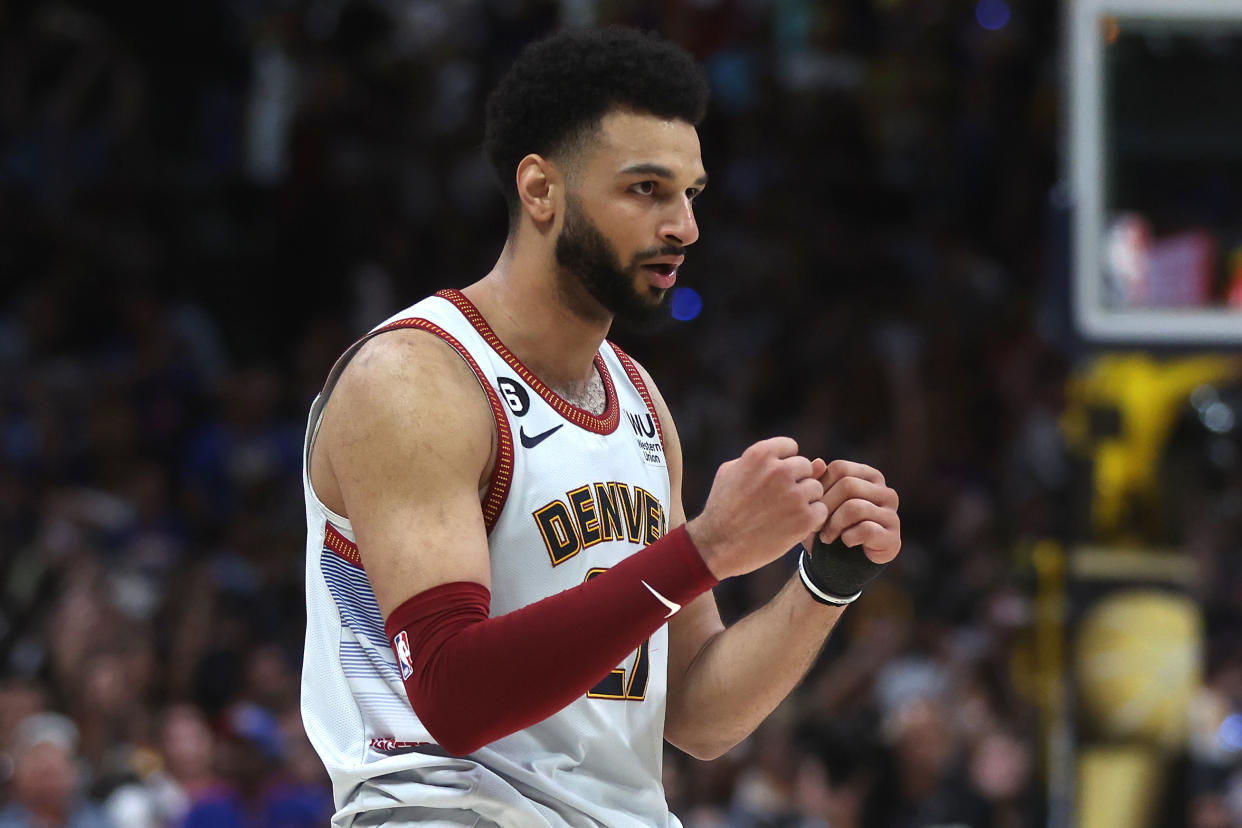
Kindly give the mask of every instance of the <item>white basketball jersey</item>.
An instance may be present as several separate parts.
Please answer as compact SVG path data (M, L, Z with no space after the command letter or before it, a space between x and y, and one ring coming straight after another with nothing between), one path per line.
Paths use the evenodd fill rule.
M303 463L308 526L306 585L308 626L302 681L302 714L308 734L332 778L337 811L334 826L421 823L452 825L551 826L680 826L667 809L661 779L668 643L664 626L589 692L543 722L489 744L466 758L451 757L438 747L412 710L401 679L410 662L409 653L393 653L348 520L323 506L311 487L308 462ZM493 408L498 440L496 463L482 506L489 535L492 616L499 616L585 582L665 534L670 486L659 423L644 384L630 359L606 341L594 359L608 395L605 411L598 416L570 405L542 383L502 344L470 301L458 291L441 291L379 325L368 337L395 328L419 328L450 343L474 371ZM361 340L340 360L310 411L304 457L307 462L324 406L336 379ZM525 681L521 674L497 674L497 685Z

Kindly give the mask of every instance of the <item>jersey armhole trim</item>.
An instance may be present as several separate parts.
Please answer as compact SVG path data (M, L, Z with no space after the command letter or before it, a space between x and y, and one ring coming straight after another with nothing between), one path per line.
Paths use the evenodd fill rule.
M432 333L454 348L473 371L490 404L497 433L497 454L482 506L486 532L490 534L504 507L512 481L514 466L514 444L507 416L498 395L477 363L462 343L446 331L427 319L416 317L411 317L399 320L374 331L373 335L396 329L411 328Z
M609 339L608 343L612 348L631 382L642 398L653 418L662 446L665 444L660 419L646 384L633 359Z

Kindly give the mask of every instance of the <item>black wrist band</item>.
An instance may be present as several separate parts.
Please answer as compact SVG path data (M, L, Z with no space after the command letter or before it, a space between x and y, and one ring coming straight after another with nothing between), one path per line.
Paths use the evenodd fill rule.
M799 559L799 576L812 598L823 605L843 606L853 602L860 596L864 587L888 565L874 563L866 555L862 547L848 547L838 538L833 544L825 544L817 535L811 552L803 551Z
M815 586L807 572L806 563L809 557L807 550L803 548L799 557L798 568L799 576L810 597L818 603L831 606L843 606L847 605L860 596L860 592L851 597L842 598L828 594Z

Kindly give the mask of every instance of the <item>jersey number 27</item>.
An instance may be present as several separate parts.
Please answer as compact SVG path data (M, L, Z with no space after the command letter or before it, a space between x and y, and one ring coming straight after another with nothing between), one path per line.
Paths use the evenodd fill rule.
M649 669L648 656L649 640L645 640L639 645L633 667L628 676L623 668L614 669L587 693L588 698L640 701L644 699L648 679ZM592 568L586 575L586 581L608 570L601 568Z

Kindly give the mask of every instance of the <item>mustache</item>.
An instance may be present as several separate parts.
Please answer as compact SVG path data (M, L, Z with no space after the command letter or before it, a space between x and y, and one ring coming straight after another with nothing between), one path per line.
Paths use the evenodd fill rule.
M639 251L633 255L631 262L631 266L636 266L641 262L648 259L665 256L681 256L685 254L685 247L678 245L666 245L666 246Z

